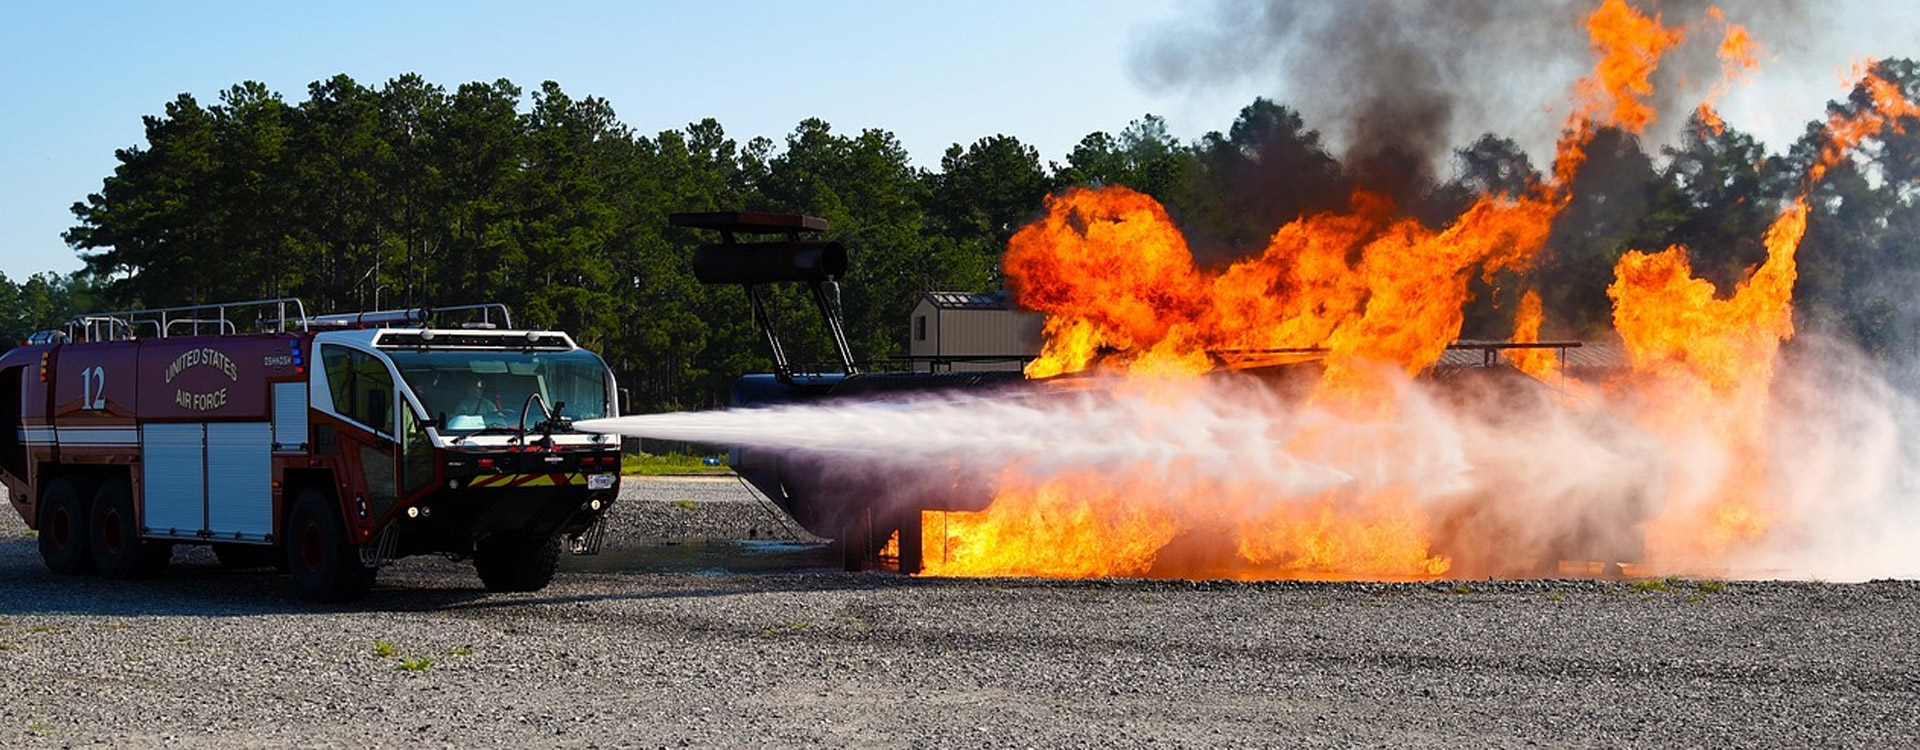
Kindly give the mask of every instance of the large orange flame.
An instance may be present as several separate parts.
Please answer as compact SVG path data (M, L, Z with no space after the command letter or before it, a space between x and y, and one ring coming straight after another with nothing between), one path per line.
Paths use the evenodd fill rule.
M1849 157L1865 139L1884 132L1902 132L1902 118L1920 117L1920 108L1905 98L1897 86L1863 69L1860 79L1872 105L1850 114L1836 110L1826 123L1822 148L1809 169L1800 194L1781 212L1763 237L1768 256L1727 298L1717 298L1712 283L1692 276L1685 248L1675 246L1659 253L1627 252L1616 266L1616 280L1608 291L1615 304L1614 324L1631 359L1632 371L1621 385L1638 399L1634 417L1679 450L1702 441L1717 446L1726 460L1674 482L1661 514L1647 526L1648 558L1684 567L1722 558L1736 545L1765 537L1779 505L1768 489L1764 439L1776 359L1781 343L1793 336L1792 291L1797 276L1796 253L1809 219L1808 194L1830 169Z
M1544 320L1544 310L1542 301L1537 290L1529 289L1523 296L1515 316L1513 342L1521 344L1535 344L1540 342L1540 330ZM1548 349L1528 348L1511 350L1506 355L1516 368L1537 379L1546 381L1556 369L1558 364L1556 354Z
M1633 365L1630 385L1644 406L1636 417L1656 434L1680 444L1703 440L1725 447L1732 460L1721 474L1700 483L1678 483L1648 530L1648 558L1682 565L1720 558L1735 543L1764 535L1770 515L1764 489L1763 421L1778 346L1793 334L1791 292L1796 276L1795 254L1806 227L1808 206L1798 199L1776 220L1765 235L1768 259L1726 299L1716 298L1712 283L1692 276L1685 249L1677 246L1652 255L1633 250L1622 257L1608 295L1615 301L1614 323Z
M1593 42L1602 54L1594 76L1582 82L1578 88L1584 104L1579 114L1585 119L1608 122L1638 133L1652 122L1658 112L1644 100L1653 92L1652 76L1663 54L1684 40L1684 31L1663 26L1657 15L1650 17L1639 12L1622 0L1605 0L1599 9L1588 17L1586 25Z

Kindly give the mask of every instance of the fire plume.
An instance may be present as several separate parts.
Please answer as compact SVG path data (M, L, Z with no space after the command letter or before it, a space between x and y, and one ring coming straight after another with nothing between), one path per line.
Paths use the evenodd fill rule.
M1600 61L1577 89L1550 180L1513 195L1479 195L1455 221L1437 228L1402 216L1387 197L1357 188L1345 211L1304 216L1276 228L1261 251L1221 269L1201 269L1167 211L1153 198L1124 187L1073 188L1045 200L1045 215L1012 236L1003 264L1019 304L1047 315L1045 349L1026 371L1035 380L1082 372L1120 379L1119 388L1177 412L1195 402L1220 406L1219 370L1284 371L1283 399L1246 402L1270 413L1258 448L1238 457L1260 466L1284 465L1317 479L1280 486L1269 473L1193 472L1177 458L1129 470L1063 473L1022 461L1005 467L985 511L926 513L927 574L941 575L1152 576L1251 578L1427 578L1518 569L1497 558L1566 559L1568 539L1594 539L1596 525L1627 529L1620 555L1672 570L1715 563L1770 533L1781 514L1766 471L1772 382L1780 347L1792 337L1797 248L1808 227L1810 187L1866 140L1920 114L1893 83L1866 74L1871 107L1830 116L1823 145L1802 189L1765 232L1766 257L1726 296L1694 274L1685 247L1621 255L1607 293L1628 366L1604 387L1580 382L1550 409L1533 403L1560 363L1549 349L1509 350L1503 359L1533 380L1493 376L1438 397L1423 381L1459 337L1474 279L1529 272L1543 252L1596 126L1640 132L1657 116L1649 101L1661 56L1686 40L1686 32L1617 0L1606 0L1584 21ZM1645 478L1610 496L1537 467L1528 438L1502 438L1514 424L1547 425L1601 474ZM1758 44L1715 8L1707 17L1725 29L1717 48L1724 78L1698 110L1706 127L1719 127L1711 101L1757 66ZM1515 313L1514 342L1537 343L1546 317L1539 292L1528 290ZM1554 530L1523 529L1516 506L1548 506L1568 519ZM1516 399L1530 404L1487 415L1479 399ZM1170 417L1157 430L1225 430L1209 422L1178 427ZM1681 454L1713 457L1693 464L1667 457Z
M1523 296L1516 312L1513 339L1513 343L1528 344L1540 343L1539 332L1544 319L1544 309L1538 291L1529 289ZM1523 348L1509 351L1505 355L1515 367L1530 376L1545 381L1557 366L1556 355L1548 349Z
M1655 254L1632 250L1621 257L1608 293L1614 304L1614 325L1631 360L1632 372L1619 387L1632 393L1639 407L1633 417L1674 445L1707 442L1721 447L1725 463L1690 473L1677 483L1647 531L1648 558L1682 564L1722 558L1739 543L1762 538L1780 511L1767 484L1765 438L1777 357L1781 344L1793 336L1792 294L1797 275L1796 254L1807 227L1810 190L1836 165L1849 158L1864 140L1883 132L1902 132L1902 119L1920 116L1920 109L1890 82L1863 68L1859 78L1871 104L1851 114L1835 110L1825 126L1823 144L1802 185L1801 193L1783 209L1762 238L1768 256L1725 298L1718 298L1711 282L1693 277L1685 248L1676 246Z
M1685 249L1677 246L1653 255L1632 250L1621 258L1608 293L1615 303L1614 323L1633 368L1627 385L1646 407L1635 411L1635 418L1657 435L1675 443L1704 442L1725 447L1730 462L1708 475L1677 483L1661 514L1648 525L1648 558L1681 564L1717 559L1735 543L1764 535L1771 515L1764 486L1765 456L1763 437L1770 385L1780 344L1792 336L1791 293L1796 274L1795 254L1806 227L1808 206L1800 199L1779 216L1765 235L1768 259L1727 298L1717 298L1712 283L1692 276Z
M1869 106L1851 115L1839 110L1831 112L1824 132L1826 137L1815 163L1809 170L1806 190L1823 178L1829 170L1853 153L1865 139L1882 132L1905 133L1904 119L1920 117L1920 107L1907 98L1897 85L1862 67L1855 71L1867 93Z
M1760 47L1745 27L1727 21L1723 12L1717 6L1708 9L1709 20L1724 26L1724 35L1715 53L1722 63L1722 77L1708 92L1696 110L1701 126L1717 136L1725 131L1725 124L1715 108L1715 103L1729 92L1734 84L1749 77L1758 66Z
M1558 205L1550 196L1483 197L1452 225L1436 232L1414 220L1394 217L1392 204L1374 193L1355 192L1351 213L1314 215L1277 229L1264 253L1211 275L1198 271L1184 241L1157 201L1122 186L1099 189L1075 188L1047 200L1048 214L1013 236L1004 263L1022 305L1048 314L1046 348L1026 372L1033 378L1078 371L1098 363L1120 371L1133 371L1212 352L1233 356L1307 348L1325 348L1329 388L1349 388L1366 379L1362 371L1382 362L1411 374L1433 364L1460 330L1472 276L1527 268L1541 248ZM1185 365L1170 371L1198 373Z
M1080 311L1074 315L1050 314L1045 330L1048 340L1040 358L1028 369L1029 376L1040 377L1085 369L1102 349L1157 351L1176 358L1194 350L1185 336L1202 309L1204 284L1182 236L1157 200L1130 190L1118 188L1100 191L1077 189L1047 200L1048 216L1022 229L1012 238L1002 264L1010 277L1022 279L1022 303L1039 311Z
M1637 11L1622 0L1607 0L1585 20L1588 32L1601 57L1594 76L1581 82L1578 88L1583 103L1578 115L1581 119L1608 123L1638 133L1654 120L1657 111L1644 100L1654 91L1651 78L1663 54L1685 39L1684 30L1663 26L1658 15L1650 17Z
M1009 475L1001 493L1010 500L996 506L996 513L926 513L922 523L942 554L928 557L926 571L930 575L1044 575L1056 577L1083 577L1146 576L1160 552L1176 535L1179 527L1165 504L1142 502L1141 496L1103 476L1082 475L1051 478L1030 486L1019 485L1020 477ZM1089 539L1106 540L1102 545L1085 544Z
M1434 365L1460 333L1473 277L1531 268L1565 199L1562 186L1582 161L1596 121L1637 132L1653 119L1651 76L1660 56L1685 36L1618 0L1607 0L1586 22L1602 59L1580 87L1581 101L1555 154L1556 183L1532 186L1520 195L1482 195L1450 225L1437 229L1398 215L1391 200L1362 188L1353 192L1348 212L1305 216L1276 229L1263 252L1212 274L1197 268L1182 236L1156 200L1124 187L1074 188L1046 200L1046 214L1012 237L1003 264L1020 305L1047 314L1044 351L1025 371L1034 379L1088 370L1155 379L1160 397L1179 398L1165 378L1192 378L1218 366L1245 367L1317 359L1320 373L1305 403L1381 428L1356 445L1347 431L1303 429L1289 438L1292 450L1339 465L1361 454L1391 462L1379 447L1392 444L1406 380ZM1399 476L1355 483L1338 490L1283 498L1259 486L1209 485L1203 506L1226 504L1244 509L1226 521L1209 514L1152 518L1160 549L1196 534L1230 540L1232 554L1208 554L1186 567L1139 555L1141 536L1091 532L1143 519L1131 503L1117 517L1092 508L1115 504L1121 490L1101 482L1022 477L1010 468L990 508L978 514L941 514L938 563L928 565L931 574L1085 574L1088 550L1109 549L1115 563L1096 574L1208 574L1234 577L1437 576L1450 571L1451 561L1432 552L1426 493ZM1163 482L1135 481L1126 491L1164 498L1193 498L1193 491ZM1050 530L1045 542L1018 530L1037 522Z

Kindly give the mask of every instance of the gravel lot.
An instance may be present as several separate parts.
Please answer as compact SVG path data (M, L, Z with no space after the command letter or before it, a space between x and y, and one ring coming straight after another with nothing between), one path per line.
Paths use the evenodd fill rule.
M571 560L555 585L538 594L485 594L468 565L421 557L389 567L369 600L346 608L296 602L282 577L218 569L206 553L181 551L164 579L127 583L47 575L24 528L8 515L0 535L0 747L506 747L853 746L857 747L1364 746L1796 746L1911 747L1920 741L1920 585L1907 581L1858 584L1760 583L1449 582L1426 584L1277 584L911 579L888 573L837 573L805 544L738 546L692 539L793 537L791 530L729 482L630 480L605 556Z

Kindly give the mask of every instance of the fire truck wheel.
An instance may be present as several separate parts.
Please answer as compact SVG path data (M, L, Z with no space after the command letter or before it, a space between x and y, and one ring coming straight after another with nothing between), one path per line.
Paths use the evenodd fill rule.
M102 577L117 579L152 577L164 571L171 557L171 544L142 539L131 490L127 480L116 478L101 483L93 496L89 521L89 546L94 567Z
M320 491L309 488L298 495L288 520L287 551L289 565L296 591L302 598L318 602L338 602L361 598L371 589L376 571L361 562L358 548L350 543L342 520L335 505Z
M38 544L44 563L51 572L64 575L81 574L92 571L92 559L88 549L87 510L77 487L69 478L59 478L51 482L43 492L40 501L38 531Z
M557 536L496 533L476 543L473 559L476 571L487 590L498 592L524 592L542 590L550 583L555 573L559 557L559 540Z

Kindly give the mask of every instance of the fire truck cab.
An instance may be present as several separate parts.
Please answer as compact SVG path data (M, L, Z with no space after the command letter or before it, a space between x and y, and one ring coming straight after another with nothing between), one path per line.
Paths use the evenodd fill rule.
M577 555L598 552L604 518L618 491L619 443L615 436L578 432L572 420L616 416L615 382L604 362L559 331L514 329L505 306L486 305L309 316L300 300L289 298L80 316L62 330L41 332L0 358L0 479L16 512L38 533L39 551L52 573L131 578L163 572L176 544L208 544L223 564L240 567L272 565L291 572L297 593L316 602L354 599L368 593L378 567L403 556L432 553L471 558L484 585L494 591L536 591L551 582L562 545Z

